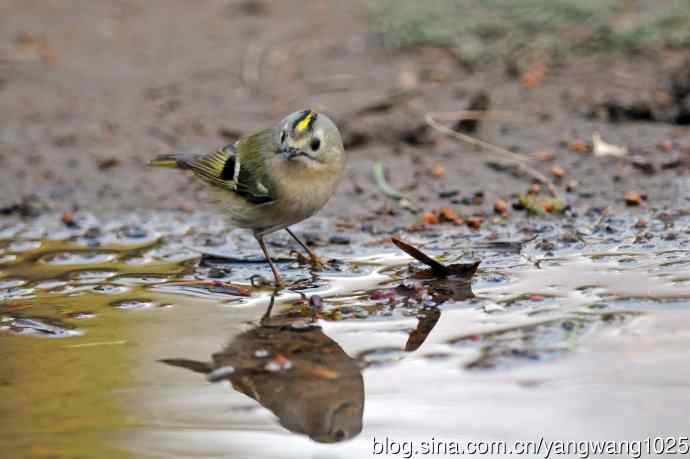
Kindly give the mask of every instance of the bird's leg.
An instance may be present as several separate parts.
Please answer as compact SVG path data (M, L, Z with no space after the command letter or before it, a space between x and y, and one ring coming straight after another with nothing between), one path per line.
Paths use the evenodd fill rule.
M273 262L271 258L267 248L265 244L263 235L254 234L254 235L262 250L265 256L266 260L269 264L274 276L275 284L277 288L285 286L283 279Z
M270 317L275 301L276 296L278 292L277 288L272 294L267 309L264 314L261 318L259 323L263 326L267 326L269 325Z
M323 264L319 257L303 242L287 227L284 229L289 233L291 237L295 239L304 250L308 253L311 263L314 268L322 268Z

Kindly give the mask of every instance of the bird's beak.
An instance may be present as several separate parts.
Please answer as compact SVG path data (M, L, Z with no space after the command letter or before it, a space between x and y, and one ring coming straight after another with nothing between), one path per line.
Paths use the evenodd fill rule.
M287 147L282 147L280 151L283 156L288 160L292 160L301 156L311 157L310 155L303 151L299 149L292 147L285 146Z
M295 159L296 157L300 156L301 152L300 150L293 147L285 147L283 150L283 155L289 160Z

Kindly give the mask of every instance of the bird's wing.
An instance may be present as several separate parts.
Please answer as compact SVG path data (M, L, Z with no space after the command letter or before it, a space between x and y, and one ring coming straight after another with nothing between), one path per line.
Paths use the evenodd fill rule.
M176 165L180 168L192 170L196 176L213 186L237 193L252 204L265 204L275 200L266 184L262 183L260 171L252 164L243 164L233 145L229 145L207 155L192 157L176 157Z

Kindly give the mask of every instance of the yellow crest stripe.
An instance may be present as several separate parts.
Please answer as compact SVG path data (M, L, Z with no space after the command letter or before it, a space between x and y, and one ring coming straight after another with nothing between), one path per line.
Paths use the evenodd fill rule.
M303 119L298 122L295 127L296 132L302 132L306 130L314 117L314 112L310 110Z

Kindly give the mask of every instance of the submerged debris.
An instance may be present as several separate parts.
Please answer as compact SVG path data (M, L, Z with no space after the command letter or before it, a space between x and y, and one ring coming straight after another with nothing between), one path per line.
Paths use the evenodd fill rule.
M182 281L170 283L166 285L180 286L190 288L199 288L207 290L213 293L219 293L237 296L247 297L251 295L251 289L245 286L217 280L195 280L191 281Z
M6 327L12 332L19 334L25 334L37 336L54 337L58 338L65 337L78 336L83 333L51 318L35 317L16 317L11 319L6 323L2 325Z

